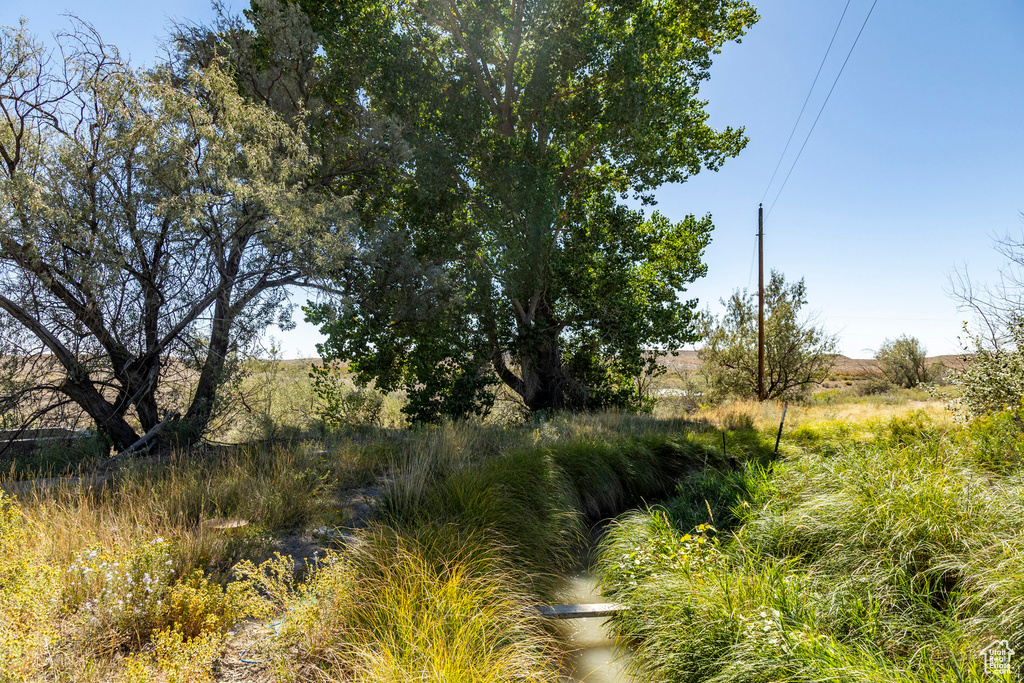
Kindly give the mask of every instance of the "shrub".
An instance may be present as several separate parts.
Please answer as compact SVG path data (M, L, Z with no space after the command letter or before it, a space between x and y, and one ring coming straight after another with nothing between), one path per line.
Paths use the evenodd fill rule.
M224 638L212 632L203 632L191 638L187 638L177 629L169 628L154 634L152 651L128 656L123 661L119 679L121 683L210 683L214 681L213 666L220 656Z
M247 614L250 608L247 584L236 582L225 588L212 583L198 570L191 570L181 578L177 576L170 544L160 537L149 541L140 539L119 553L111 553L97 547L83 552L67 570L66 603L77 614L83 633L83 642L94 651L109 653L122 648L139 649L155 631L173 627L183 638L194 638L204 633L223 633Z
M895 385L905 388L914 388L919 384L931 380L926 365L926 350L917 338L904 335L896 339L886 339L875 354L875 358L878 363L882 373L888 381Z
M43 656L47 644L55 633L52 620L59 614L60 592L56 569L48 566L34 553L37 541L21 512L9 496L0 489L0 683L12 683L29 679Z
M888 394L894 389L892 382L885 378L873 377L859 384L857 391L858 396L874 396Z
M1024 461L1024 407L1013 411L1003 411L990 413L972 421L961 435L961 439L971 454L974 462L984 469L1003 474L1019 469Z
M1024 322L1013 324L1010 330L1012 337L1006 345L996 348L991 348L984 345L980 337L967 333L975 347L964 369L949 371L948 380L957 389L957 394L951 403L951 408L965 417L974 417L1019 406L1024 398Z
M336 364L319 366L315 365L310 367L309 375L312 382L312 388L317 401L316 410L320 420L327 429L351 428L362 425L381 427L385 426L385 395L373 388L354 386L343 377L341 371Z

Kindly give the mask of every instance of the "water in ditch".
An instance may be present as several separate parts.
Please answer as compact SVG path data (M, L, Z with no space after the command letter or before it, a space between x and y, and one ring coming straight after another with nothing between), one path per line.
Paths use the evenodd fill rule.
M569 644L570 652L566 682L593 683L635 683L626 671L630 655L628 648L616 642L605 624L607 617L589 617L591 618L557 620L553 623ZM568 576L556 599L560 604L588 604L605 603L610 601L601 595L596 575L588 567L590 561L583 561L580 569ZM591 548L595 545L599 531L591 536Z

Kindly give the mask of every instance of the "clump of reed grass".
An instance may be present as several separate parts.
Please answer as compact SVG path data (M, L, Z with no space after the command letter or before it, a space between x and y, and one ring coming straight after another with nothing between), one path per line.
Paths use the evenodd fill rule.
M572 563L583 540L584 521L621 511L624 506L671 492L676 476L722 461L720 452L685 434L669 435L652 428L636 429L633 437L610 438L601 420L584 427L568 421L511 434L481 424L443 425L395 445L392 462L400 464L384 496L378 524L355 534L355 542L314 571L306 583L295 586L285 565L247 566L242 571L256 582L269 581L262 592L273 596L285 619L278 657L288 676L341 676L356 680L554 680L556 646L529 605L547 596L558 581L554 572Z
M292 678L342 678L355 681L479 681L483 683L520 681L555 682L558 647L531 606L532 596L518 588L528 583L520 571L513 568L493 544L461 535L459 530L420 529L412 535L379 525L364 532L357 543L343 554L330 554L304 584L293 584L288 570L272 563L263 567L243 566L242 571L264 585L264 592L284 614L280 638L273 649L279 672Z
M584 538L585 523L618 513L626 507L668 495L680 474L722 462L721 453L687 437L650 433L638 437L615 440L571 435L552 440L550 445L528 448L483 450L474 457L465 454L455 459L444 449L427 449L418 460L407 457L403 474L392 483L383 502L383 518L396 528L409 529L440 522L486 536L504 548L507 554L538 577L537 590L544 593L545 576L572 563Z

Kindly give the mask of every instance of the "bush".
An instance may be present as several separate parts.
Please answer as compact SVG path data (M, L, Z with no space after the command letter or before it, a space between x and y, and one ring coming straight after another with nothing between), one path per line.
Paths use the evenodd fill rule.
M984 469L998 473L1005 474L1019 469L1024 461L1024 414L1024 407L1013 411L1002 411L988 414L974 420L960 437L971 453L974 462Z
M192 570L183 576L177 576L170 544L161 537L150 541L139 540L120 553L112 554L97 547L83 552L67 570L66 604L77 616L83 632L83 641L89 648L102 653L110 653L123 648L138 649L157 631L173 627L183 638L194 638L204 633L222 634L249 612L247 584L235 582L224 588L212 583L198 570Z
M958 391L950 407L965 417L973 417L1018 407L1024 399L1024 321L1013 325L1011 329L1012 339L1000 348L988 348L978 336L968 334L974 346L974 351L963 369L949 371L948 380Z
M875 396L887 394L893 391L894 387L891 381L883 377L873 377L859 384L856 393L860 396Z
M129 656L124 659L119 679L120 683L210 683L214 682L213 665L220 657L224 639L217 633L204 632L191 638L184 637L179 629L169 628L154 634L152 651Z
M386 410L387 396L373 388L354 386L343 377L340 369L336 364L322 366L311 365L309 375L312 382L312 389L317 401L316 409L319 419L328 430L366 425L378 427L395 426L396 418Z
M926 365L926 350L917 338L904 335L894 340L886 339L874 356L885 378L894 385L906 388L914 388L919 384L931 380Z

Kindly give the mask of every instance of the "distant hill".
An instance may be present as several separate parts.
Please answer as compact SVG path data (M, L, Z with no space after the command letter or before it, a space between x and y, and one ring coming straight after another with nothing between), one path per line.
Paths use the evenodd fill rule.
M833 373L837 375L854 377L880 374L879 366L874 359L854 359L838 353ZM701 363L696 350L678 350L675 356L665 353L659 361L671 372L691 372L700 367ZM930 366L939 361L948 368L961 369L965 364L964 355L940 355L926 358L926 365Z

